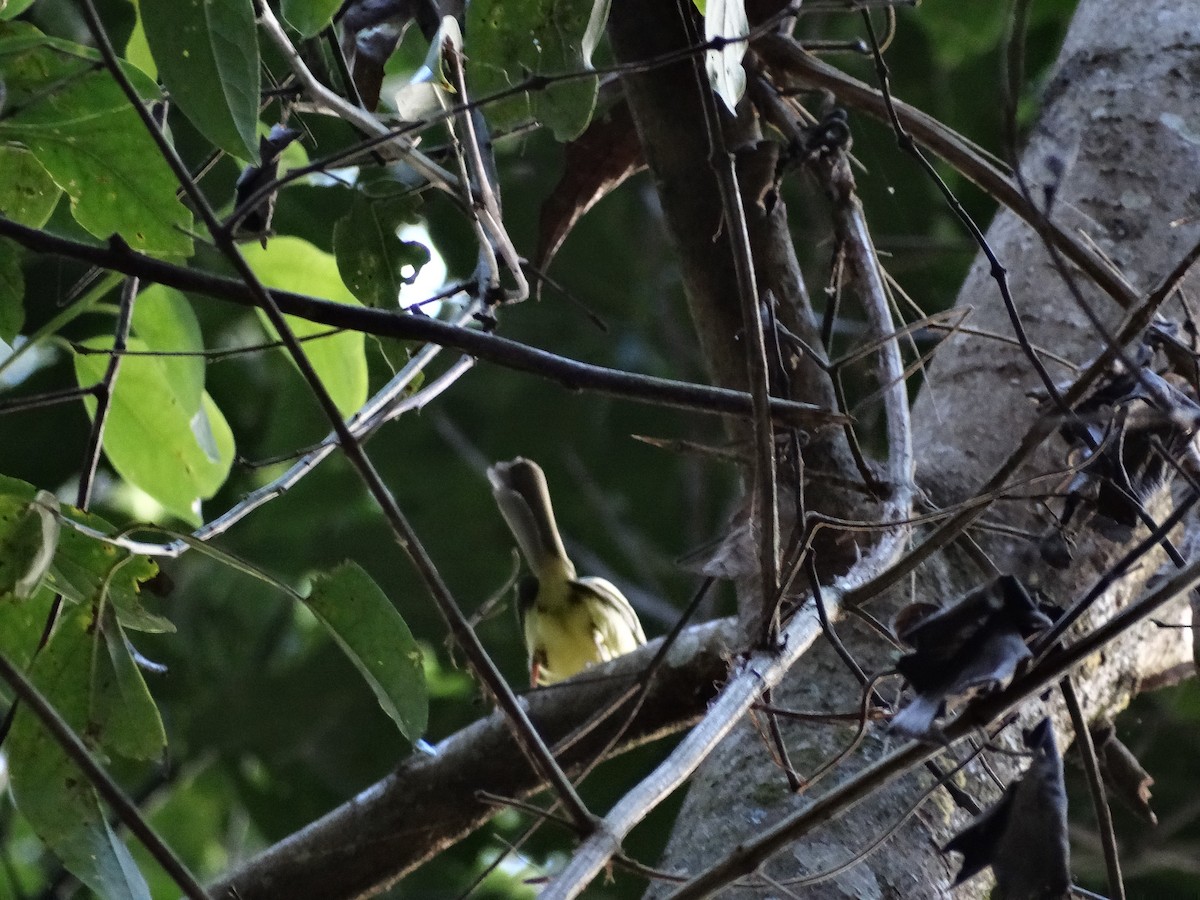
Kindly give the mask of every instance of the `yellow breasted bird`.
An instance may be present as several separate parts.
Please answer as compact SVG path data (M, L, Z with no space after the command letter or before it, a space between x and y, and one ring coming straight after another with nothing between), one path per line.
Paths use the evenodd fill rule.
M610 660L645 643L645 636L638 618L627 598L611 582L599 577L577 577L575 567L568 558L556 524L543 469L535 462L519 457L509 462L495 463L487 472L497 504L533 574L518 587L518 607L530 662L532 686L547 685L572 676L592 664Z

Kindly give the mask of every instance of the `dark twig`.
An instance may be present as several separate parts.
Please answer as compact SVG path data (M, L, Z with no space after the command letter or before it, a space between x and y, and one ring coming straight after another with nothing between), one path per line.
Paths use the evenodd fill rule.
M1075 744L1081 759L1097 822L1108 878L1108 895L1111 900L1125 900L1125 892L1116 842L1114 826L1090 729L1070 676L1060 679L1059 686L1075 732Z
M273 288L267 292L282 312L332 327L405 340L433 343L502 366L548 378L574 390L590 390L652 404L717 414L752 417L752 402L749 393L630 373L585 363L478 330L455 326L424 315L399 315L389 311L347 305ZM194 293L247 306L255 305L254 291L241 281L167 263L135 252L118 242L102 247L65 239L18 224L0 216L0 234L34 251L62 255ZM809 403L771 398L772 416L781 423L810 427L843 422L845 417Z
M260 308L285 344L287 350L338 435L343 451L384 513L395 536L414 565L470 663L504 711L532 765L552 784L581 833L589 833L594 826L592 817L475 634L399 506L347 424L284 317L283 312L238 251L231 232L223 226L191 178L190 173L140 99L122 68L92 0L79 0L83 15L111 74L139 116L220 250L248 288L255 305Z
M213 900L185 866L145 820L136 806L96 761L82 741L30 681L4 656L0 654L0 675L9 685L15 694L39 720L65 753L80 770L105 801L187 896L193 900Z

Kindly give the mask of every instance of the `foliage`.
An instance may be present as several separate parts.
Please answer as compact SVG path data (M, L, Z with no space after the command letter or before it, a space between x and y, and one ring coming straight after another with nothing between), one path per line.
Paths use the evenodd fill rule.
M364 484L340 451L294 480L277 481L333 429L267 313L246 302L142 281L134 297L121 273L0 239L0 653L19 667L145 809L148 820L202 880L214 878L387 775L400 760L485 714L460 652L449 647L444 619ZM361 147L362 127L303 103L281 50L255 18L251 1L107 0L99 14L138 102L164 118L166 138L222 222L234 212L235 180L258 156L258 137L282 120L302 131L304 150L286 153L269 231L237 250L261 285L400 320L426 317L505 337L598 365L698 383L708 379L688 322L679 274L643 175L582 218L563 247L540 302L497 305L521 292L517 267L501 272L506 247L489 225L478 169L497 165L505 236L521 256L533 258L565 150L611 102L587 68L610 57L596 42L605 2L472 0L465 13L463 59L442 52L438 96L449 105L506 92L471 121L495 160L455 156L469 121L426 109L427 123L382 122L420 140L427 163ZM735 503L735 468L631 440L630 434L710 446L724 441L717 417L566 390L552 380L481 362L426 410L384 425L370 399L399 373L407 378L380 408L420 395L454 360L421 356L434 345L384 338L290 314L284 318L338 412L355 427L370 421L369 455L463 610L474 614L510 583L509 541L482 474L487 463L521 454L539 458L557 492L578 498L557 510L581 569L603 573L631 591L651 635L668 632L695 583L674 561L717 536ZM75 2L10 0L0 12L0 218L117 258L131 250L203 277L245 276L228 257L105 63ZM0 898L30 896L77 879L100 896L176 896L176 883L114 821L73 762L27 710L19 708L5 742L14 802L0 800ZM996 75L1006 20L1001 10L933 0L903 13L890 55L895 93L988 147L1001 144ZM854 153L867 170L860 192L891 268L927 314L946 308L976 248L881 125L854 120ZM526 825L510 810L392 889L395 897L457 897ZM340 4L283 0L278 13L319 80L351 96L328 31ZM564 842L544 828L483 882L475 896L532 896L527 880L555 864ZM429 41L420 28L385 22L364 31L389 41L387 89L428 81ZM515 618L509 610L476 623L483 644L514 686L528 672ZM1029 34L1029 70L1035 82L1048 66L1073 3L1040 3ZM592 808L607 808L661 747L609 762L582 790ZM745 91L741 42L707 53L713 90L732 109ZM829 267L822 224L799 216L793 226L802 264L817 283ZM747 3L707 1L709 37L742 31ZM664 842L670 809L661 809L637 838L637 857L652 860ZM445 177L476 185L475 202L429 187L427 162ZM803 24L819 38L860 33L857 18ZM993 201L949 178L976 220L990 216ZM590 896L635 896L645 883L624 875ZM91 435L101 422L103 456L89 493ZM816 202L816 190L788 184L784 195L798 210ZM706 618L733 611L729 592L703 609ZM247 512L244 522L208 527L231 508ZM1195 731L1195 702L1170 714ZM270 501L250 512L243 498L266 487ZM460 96L452 75L462 67L470 96ZM845 68L869 79L869 64L853 60ZM27 409L5 401L53 397ZM1170 776L1194 786L1194 770Z

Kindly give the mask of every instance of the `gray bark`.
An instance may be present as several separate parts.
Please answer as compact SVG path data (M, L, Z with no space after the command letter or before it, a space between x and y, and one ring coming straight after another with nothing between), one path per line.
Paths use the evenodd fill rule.
M1088 233L1139 291L1145 292L1200 239L1195 213L1200 195L1200 24L1194 4L1145 0L1117 7L1102 0L1084 0L1075 16L1046 95L1042 116L1023 156L1022 167L1036 180L1052 153L1070 162L1054 208L1056 222ZM914 411L920 483L940 507L971 497L1039 414L1025 394L1039 384L1018 348L962 335L941 348ZM759 732L748 721L717 750L694 780L661 867L693 874L881 755L896 742L879 726L870 727L861 745L830 777L801 796L791 795ZM937 897L947 895L956 864L936 849L970 818L954 808L945 792L936 792L880 849L828 882L791 889L804 897ZM1013 293L1032 342L1082 364L1105 346L1077 309L1031 228L1002 210L988 232L988 241L1008 270ZM1147 681L1191 658L1190 633L1142 624L1073 673L1088 717L1116 714ZM929 778L922 772L911 775L775 857L764 869L776 880L821 871L842 863L902 820ZM1042 583L1051 594L1066 602L1080 595L1126 548L1096 537L1079 546L1075 565L1062 576L1050 576L1027 546L1014 542L987 541L987 550L1002 569ZM804 658L774 702L800 710L845 712L858 708L860 689L826 645ZM900 601L948 599L982 578L970 564L951 552L929 562L892 597L875 601L870 611L883 617ZM852 728L783 723L785 740L797 771L807 776L852 739ZM1010 336L1013 330L982 256L964 282L956 304L973 309L969 326ZM838 626L844 642L867 670L886 670L896 656L851 619ZM1103 598L1092 622L1131 602L1162 562L1158 554L1146 559ZM998 503L990 518L1040 530L1032 502ZM1049 711L1065 741L1071 732L1056 695L1043 704L1036 697L1024 705L1024 725ZM1083 295L1112 328L1124 311L1081 278ZM1025 474L1062 468L1062 446L1050 444ZM999 795L973 765L966 787L986 805ZM728 897L786 896L763 883L728 890ZM986 878L956 891L956 896L987 896ZM1183 602L1171 606L1166 621L1191 622ZM648 896L668 896L672 888L659 885ZM1001 759L997 766L1006 778L1015 770Z

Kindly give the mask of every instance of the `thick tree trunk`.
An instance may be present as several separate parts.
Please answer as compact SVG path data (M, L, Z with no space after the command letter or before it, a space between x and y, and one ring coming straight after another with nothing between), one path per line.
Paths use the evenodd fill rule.
M1094 239L1140 293L1149 290L1200 238L1195 212L1200 153L1195 114L1200 107L1200 49L1194 7L1169 0L1141 0L1118 10L1104 0L1083 0L1046 93L1046 107L1021 163L1035 178L1052 154L1069 164L1054 207L1055 220ZM940 349L914 413L920 481L934 501L944 507L973 496L1039 412L1025 394L1039 384L1019 349L978 337L962 335ZM896 742L879 726L870 727L860 747L827 779L795 797L755 727L748 722L713 755L695 780L661 867L693 874L879 757ZM879 850L827 882L790 889L804 897L937 897L948 892L955 865L935 849L968 818L937 791ZM1012 292L1032 342L1081 364L1105 348L1055 273L1034 231L1009 212L1000 212L987 238L1008 271ZM1190 633L1145 624L1078 668L1074 676L1088 716L1118 712L1146 680L1191 658ZM929 779L911 775L778 855L764 868L775 880L819 872L845 862L900 822ZM1044 584L1051 594L1069 603L1126 549L1099 538L1085 538L1068 573L1051 578L1027 544L988 542L987 549L1001 569ZM826 645L804 658L774 702L800 710L848 712L859 707L860 687ZM912 599L940 601L983 579L977 569L952 553L931 560L894 598L874 602L871 612L886 617L888 606ZM809 776L852 739L853 729L783 723L785 741L800 776ZM957 305L972 308L971 327L1010 336L1013 330L982 256L965 281ZM840 635L867 671L888 669L895 655L852 621L842 621ZM1158 553L1143 561L1099 602L1095 615L1104 618L1136 597L1162 560ZM1036 529L1034 501L997 503L989 517ZM1112 329L1123 311L1080 277L1084 297ZM1063 736L1069 729L1057 697L1026 703L1023 722L1050 712ZM1025 474L1061 468L1062 446L1051 445ZM778 896L783 892L760 883L721 896ZM996 790L976 780L970 790L985 803L995 800ZM1166 619L1190 622L1188 610L1176 603ZM957 896L987 895L979 882ZM1051 363L1051 375L1065 379L1072 373ZM660 885L649 896L667 896L672 888Z

